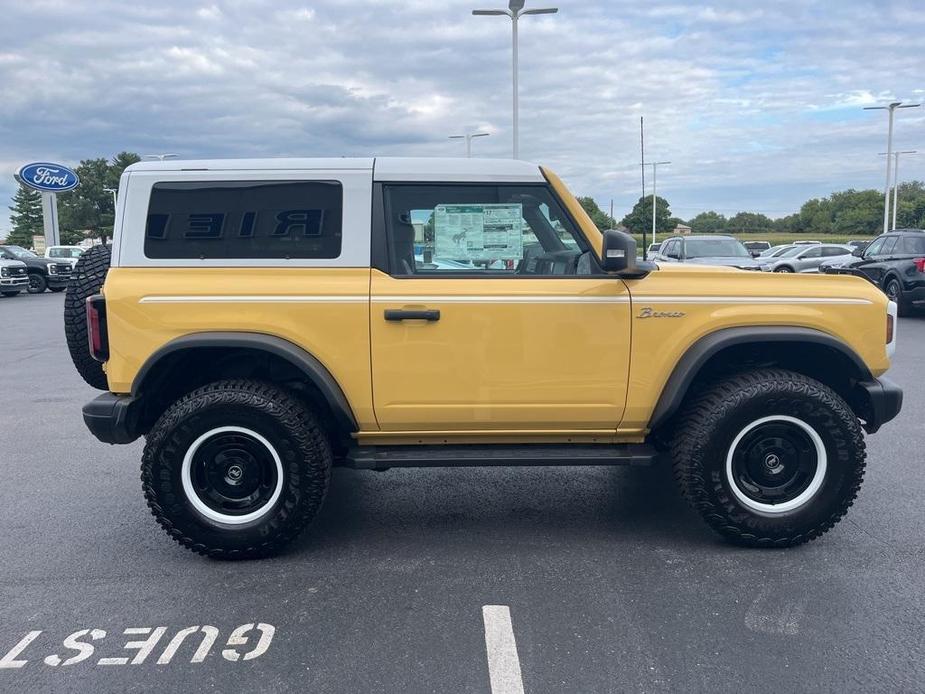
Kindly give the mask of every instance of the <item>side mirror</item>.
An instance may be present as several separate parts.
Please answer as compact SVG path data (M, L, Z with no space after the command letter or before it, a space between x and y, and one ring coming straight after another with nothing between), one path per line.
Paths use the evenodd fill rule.
M610 273L620 273L635 269L636 260L636 243L632 236L624 232L613 230L605 230L603 234L603 239L601 265L604 271Z
M851 255L855 257L863 257L864 253L864 248L858 247L852 251Z

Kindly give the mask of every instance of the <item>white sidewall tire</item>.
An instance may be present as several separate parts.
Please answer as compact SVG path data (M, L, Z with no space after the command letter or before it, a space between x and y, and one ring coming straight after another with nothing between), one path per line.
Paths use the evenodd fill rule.
M184 456L181 469L181 482L187 500L197 513L210 521L226 525L244 525L260 519L270 513L281 495L284 485L284 474L281 460L275 448L265 437L250 429L236 426L226 426L213 429L199 436L189 447ZM265 446L273 458L277 472L277 482L270 499L260 508L250 513L242 515L232 515L219 513L204 503L194 489L191 478L191 468L194 455L207 439L223 433L239 433L252 437Z
M730 445L727 454L725 468L726 480L730 490L739 503L751 510L766 514L777 515L791 512L810 502L822 486L826 476L827 466L827 455L825 445L821 437L814 428L802 420L787 415L772 415L753 421L740 431ZM769 422L786 422L797 426L807 434L815 447L817 458L816 470L810 483L804 491L795 498L781 504L772 504L762 503L750 498L740 489L733 476L733 458L739 443L754 428Z

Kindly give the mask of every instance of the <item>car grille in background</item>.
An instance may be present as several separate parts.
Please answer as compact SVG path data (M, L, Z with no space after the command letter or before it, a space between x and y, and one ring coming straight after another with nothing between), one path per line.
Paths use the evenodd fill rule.
M68 263L56 263L56 267L58 274L70 274L72 270L72 266Z
M10 276L26 276L27 272L26 268L22 267L15 267L10 269Z

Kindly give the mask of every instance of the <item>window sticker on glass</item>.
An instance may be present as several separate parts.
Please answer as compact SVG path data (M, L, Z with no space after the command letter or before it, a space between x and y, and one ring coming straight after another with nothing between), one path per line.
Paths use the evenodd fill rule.
M434 256L445 259L479 261L504 260L519 260L523 258L523 212L521 204L449 204L437 206L434 211Z

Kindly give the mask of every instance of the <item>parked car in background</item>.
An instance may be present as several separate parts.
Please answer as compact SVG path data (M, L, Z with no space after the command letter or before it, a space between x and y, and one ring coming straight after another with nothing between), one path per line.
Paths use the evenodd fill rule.
M793 242L793 245L817 245L822 243L817 240L801 240Z
M72 266L69 262L43 258L24 248L14 245L2 245L0 249L0 258L20 261L26 265L28 276L28 292L34 294L42 293L47 289L57 292L63 291L66 287L72 271Z
M760 254L759 253L758 259L765 259L779 256L783 252L793 247L793 244L782 244L773 246Z
M649 245L647 252L647 260L653 260L657 259L662 243L653 243Z
M0 257L0 294L6 297L10 297L18 295L21 291L27 289L29 282L27 268L24 262L16 260L9 260L4 257Z
M757 257L771 248L771 244L766 241L747 241L742 243L752 256L753 257Z
M845 244L853 249L858 249L863 250L872 242L869 240L853 240Z
M914 307L925 307L925 230L905 229L891 231L874 239L865 249L854 251L855 258L839 267L826 268L828 274L853 274L865 277L883 290L886 295L898 305L899 315L908 315Z
M44 256L45 258L52 259L63 262L69 262L72 268L76 263L80 256L87 249L77 246L51 246L46 249Z
M763 264L762 269L768 271L786 273L799 273L818 272L822 262L828 260L837 260L846 261L852 257L852 249L847 246L830 244L820 244L818 245L796 245L768 263Z
M672 237L662 243L660 254L660 262L678 262L735 267L747 270L761 270L760 264L749 253L743 244L732 236L710 235Z

